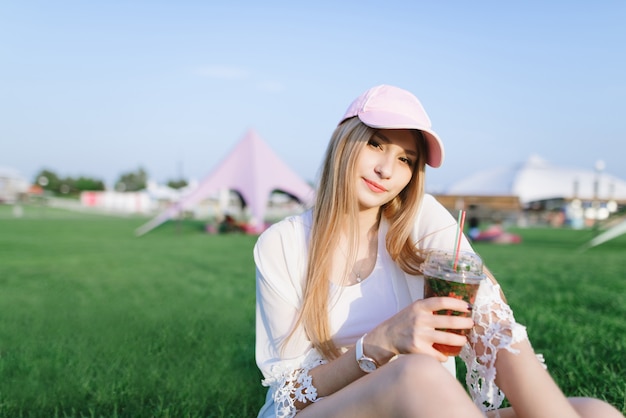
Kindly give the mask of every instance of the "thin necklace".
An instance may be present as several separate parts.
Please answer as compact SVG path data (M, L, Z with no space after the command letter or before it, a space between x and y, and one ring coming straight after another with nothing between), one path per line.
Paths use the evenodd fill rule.
M374 251L374 264L376 261L376 255L378 252L378 227L373 233L373 237L371 238L368 237L368 254L370 251L372 246L376 245L376 251ZM357 266L358 262L355 261L352 265L350 271L355 278L357 283L361 283L366 278L361 277L361 269L354 270ZM348 256L342 246L340 244L339 249L343 255L347 263L348 260Z
M356 263L355 261L351 269L351 273L355 276L356 280L357 283L361 283L363 280L362 276L361 278L360 270L356 271L355 272ZM377 243L377 239L373 240L369 240L368 247L369 248L373 243L375 240ZM343 253L347 261L347 257L344 250L340 248L341 252Z
M361 276L360 271L355 271L356 263L355 261L352 266L350 272L351 274L355 276L357 284L358 283L360 283L364 280ZM347 262L348 258L343 248L339 247L339 249L343 255L345 260L346 260Z

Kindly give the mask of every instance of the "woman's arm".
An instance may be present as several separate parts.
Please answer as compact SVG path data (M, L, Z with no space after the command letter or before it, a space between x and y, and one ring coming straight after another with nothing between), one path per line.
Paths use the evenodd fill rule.
M446 361L447 357L433 348L433 343L460 346L466 344L466 337L453 333L436 330L441 328L456 329L467 329L473 325L473 321L467 317L437 315L432 312L445 309L468 312L468 304L458 299L445 297L420 300L413 303L397 314L377 326L365 336L363 350L365 355L374 359L379 366L383 366L398 354L424 354L432 356L441 361ZM316 388L318 397L327 396L337 391L365 375L357 364L355 347L353 347L334 360L309 371L313 384ZM301 402L296 404L300 410L308 405Z
M526 329L515 321L513 314L507 303L499 285L489 270L484 268L488 277L487 282L483 283L475 304L474 318L477 323L470 335L470 347L461 354L468 367L467 382L475 402L480 405L489 404L494 408L499 406L505 395L514 408L518 418L543 416L578 417L576 412L538 359L527 337Z
M280 416L287 416L295 411L295 399L312 401L318 397L311 383L308 371L325 361L312 347L301 327L292 332L297 318L302 291L301 285L304 273L306 244L304 240L304 224L301 216L275 223L259 237L254 249L254 256L256 268L256 362L264 377L262 384L270 388L274 404Z
M496 362L497 375L496 380L497 385L503 390L514 409L518 418L535 417L544 416L549 417L570 418L579 417L573 407L537 358L528 340L513 344L513 348L519 352L515 354L507 350L502 350L498 355Z

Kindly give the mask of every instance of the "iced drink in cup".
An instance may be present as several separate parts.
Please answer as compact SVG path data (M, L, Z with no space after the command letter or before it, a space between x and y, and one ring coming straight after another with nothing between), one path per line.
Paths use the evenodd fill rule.
M486 277L483 271L483 263L480 257L474 253L470 252L459 251L455 264L456 253L451 250L431 250L426 254L426 258L421 267L424 275L424 298L442 296L457 298L473 304L481 281ZM448 356L458 356L462 347L439 344L434 344L433 347ZM435 313L442 315L470 316L469 313L447 310L440 310ZM468 335L469 329L442 329L446 331L463 335Z

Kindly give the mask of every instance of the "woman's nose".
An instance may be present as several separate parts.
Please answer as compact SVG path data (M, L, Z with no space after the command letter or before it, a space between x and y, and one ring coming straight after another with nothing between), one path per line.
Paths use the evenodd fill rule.
M392 165L389 159L381 159L377 164L374 169L377 175L381 178L390 178L390 177L392 173Z

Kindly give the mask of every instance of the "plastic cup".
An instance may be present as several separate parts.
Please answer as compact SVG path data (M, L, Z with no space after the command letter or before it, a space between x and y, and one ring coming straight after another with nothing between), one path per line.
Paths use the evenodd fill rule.
M424 275L424 298L444 296L461 299L473 305L481 282L486 277L483 271L483 262L476 253L460 251L458 257L455 270L455 253L450 250L433 250L428 252L421 267ZM458 356L462 347L439 344L434 344L433 347L448 356ZM470 313L447 310L436 311L438 315L470 316ZM441 329L445 331L467 336L470 329Z

